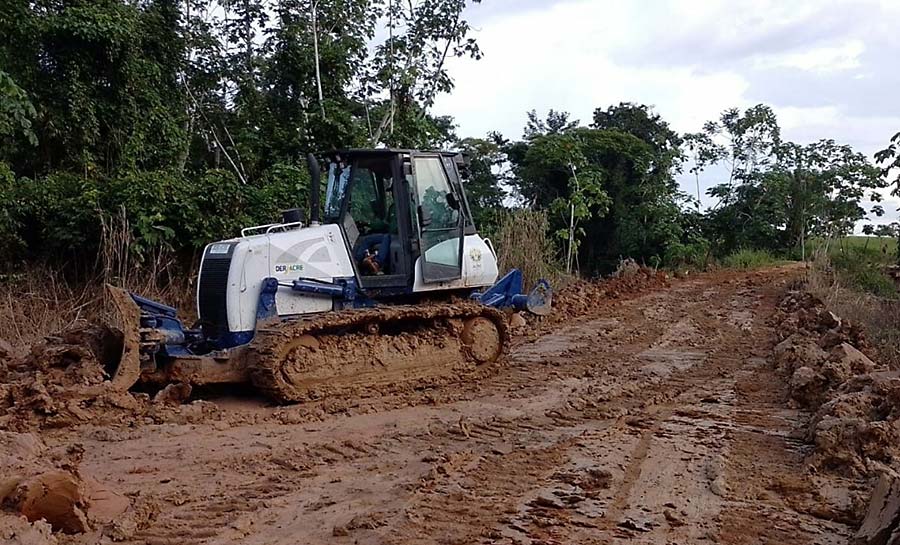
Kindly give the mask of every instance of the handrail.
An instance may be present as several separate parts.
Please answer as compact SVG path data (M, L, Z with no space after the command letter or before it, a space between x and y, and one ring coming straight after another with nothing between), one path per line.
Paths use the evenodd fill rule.
M264 234L268 234L277 229L284 229L296 226L302 226L302 222L279 223L274 223L255 226L248 227L241 229L241 237L247 237L249 233L256 231L264 231Z
M243 228L241 230L241 236L246 237L248 232L251 232L255 230L261 230L275 226L280 224L274 223L267 224L254 226Z
M269 234L276 229L284 229L295 226L301 226L303 222L296 221L298 222L292 222L280 224L275 224L270 226L266 229L265 234Z

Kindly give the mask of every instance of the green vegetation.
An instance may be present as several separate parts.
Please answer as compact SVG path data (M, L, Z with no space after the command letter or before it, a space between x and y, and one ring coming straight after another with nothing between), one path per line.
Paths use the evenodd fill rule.
M521 270L525 279L525 284L531 286L541 279L549 280L554 286L561 287L567 278L559 272L563 269L557 257L556 248L550 235L547 213L543 211L533 211L525 209L519 209L500 213L496 232L490 238L497 247L500 269L504 271L514 268Z
M520 228L538 241L530 259L541 261L528 274L548 274L541 267L565 268L586 275L608 274L626 257L651 266L702 268L717 261L739 267L756 266L799 247L808 256L820 239L847 246L856 223L883 214L879 190L888 185L887 174L852 149L827 138L807 145L784 141L775 113L766 105L727 110L692 134L678 134L657 112L643 104L598 105L586 124L561 111L528 112L522 138L512 139L498 133L460 138L452 118L430 113L437 95L453 91L454 83L446 67L449 56L478 60L482 54L463 15L465 0L419 2L274 0L31 1L11 0L0 11L0 151L0 266L10 271L33 262L87 278L95 275L105 227L124 214L133 261L146 262L165 251L185 265L207 241L234 235L242 225L274 221L280 209L308 206L308 183L302 159L307 151L366 146L463 149L471 159L468 199L481 230L495 234L510 267L522 241L509 231ZM675 176L684 171L712 182L708 211L680 190ZM897 164L899 134L878 157L886 169ZM511 207L538 213L521 226L507 214ZM883 291L873 274L858 272L859 283ZM895 237L900 229L866 227L868 233Z
M778 261L768 250L741 249L722 258L722 265L727 268L742 269L750 269L759 268L776 264Z
M894 281L887 273L889 267L895 264L897 243L896 238L854 236L833 241L815 240L812 245L814 254L825 260L834 279L846 288L857 292L885 298L898 298L898 289Z
M90 276L99 251L101 224L125 211L134 241L130 251L143 260L162 249L187 256L208 240L234 235L241 226L272 221L281 209L307 204L307 181L303 159L308 151L377 145L427 148L442 147L456 141L451 120L427 113L436 96L453 88L444 64L448 57L481 57L477 43L468 36L469 26L462 16L465 0L398 3L363 0L328 2L301 0L186 0L35 2L12 0L0 6L0 158L0 263L5 269L36 261ZM476 200L477 207L500 205L488 186ZM375 25L389 19L392 30L376 40Z
M862 250L874 260L877 260L887 265L893 264L897 254L897 238L885 236L847 236L834 240L827 241L824 239L818 238L810 240L807 249L808 253L812 254L825 251L826 242L828 247L828 254L831 256L856 250ZM799 249L797 253L799 258Z
M816 253L807 277L806 289L821 298L831 310L852 324L862 327L880 355L881 360L895 368L900 364L900 294L892 277L887 274L888 267L894 265L896 257L889 250L896 247L896 239L861 237L848 237L842 246L834 241L825 254L823 245Z

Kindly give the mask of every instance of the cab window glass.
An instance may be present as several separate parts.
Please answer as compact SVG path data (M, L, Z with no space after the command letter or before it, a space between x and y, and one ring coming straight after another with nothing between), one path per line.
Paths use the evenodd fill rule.
M430 218L430 225L422 227L431 230L457 228L459 219L459 211L450 206L451 192L450 186L439 159L435 157L415 158L417 192L420 204L424 210L425 215Z
M349 210L351 215L356 223L368 226L375 224L378 219L376 212L378 201L378 194L376 190L376 186L377 180L374 174L370 169L358 166L353 170Z
M325 198L324 217L331 219L339 217L344 196L348 183L351 170L349 166L342 163L335 163L329 164L328 177L325 192Z
M450 185L439 158L435 157L418 157L414 159L416 190L420 209L418 215L420 234L426 265L431 264L458 269L460 265L461 236L459 217L459 204L452 192Z

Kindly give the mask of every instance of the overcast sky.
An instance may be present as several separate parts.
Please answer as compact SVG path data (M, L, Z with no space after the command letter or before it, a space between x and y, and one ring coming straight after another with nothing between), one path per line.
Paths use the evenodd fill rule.
M509 138L520 138L528 109L544 113L550 108L567 111L584 123L590 123L594 109L628 101L649 104L679 132L692 132L727 108L766 103L775 108L785 138L801 144L830 137L870 156L884 147L900 125L900 0L636 0L615 2L595 0L485 0L466 9L485 57L481 61L455 59L447 64L457 88L438 99L433 113L454 115L460 136L480 136L497 129ZM893 222L900 198L886 204ZM684 177L684 190L696 193L692 181ZM705 187L716 181L709 176L701 181Z

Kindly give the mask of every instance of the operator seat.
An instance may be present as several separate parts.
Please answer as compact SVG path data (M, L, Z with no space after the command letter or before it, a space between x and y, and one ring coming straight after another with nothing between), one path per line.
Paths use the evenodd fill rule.
M357 242L354 252L354 257L362 274L389 274L391 259L391 235L387 233L372 233L360 237ZM367 260L370 260L377 264L377 269L374 268Z

